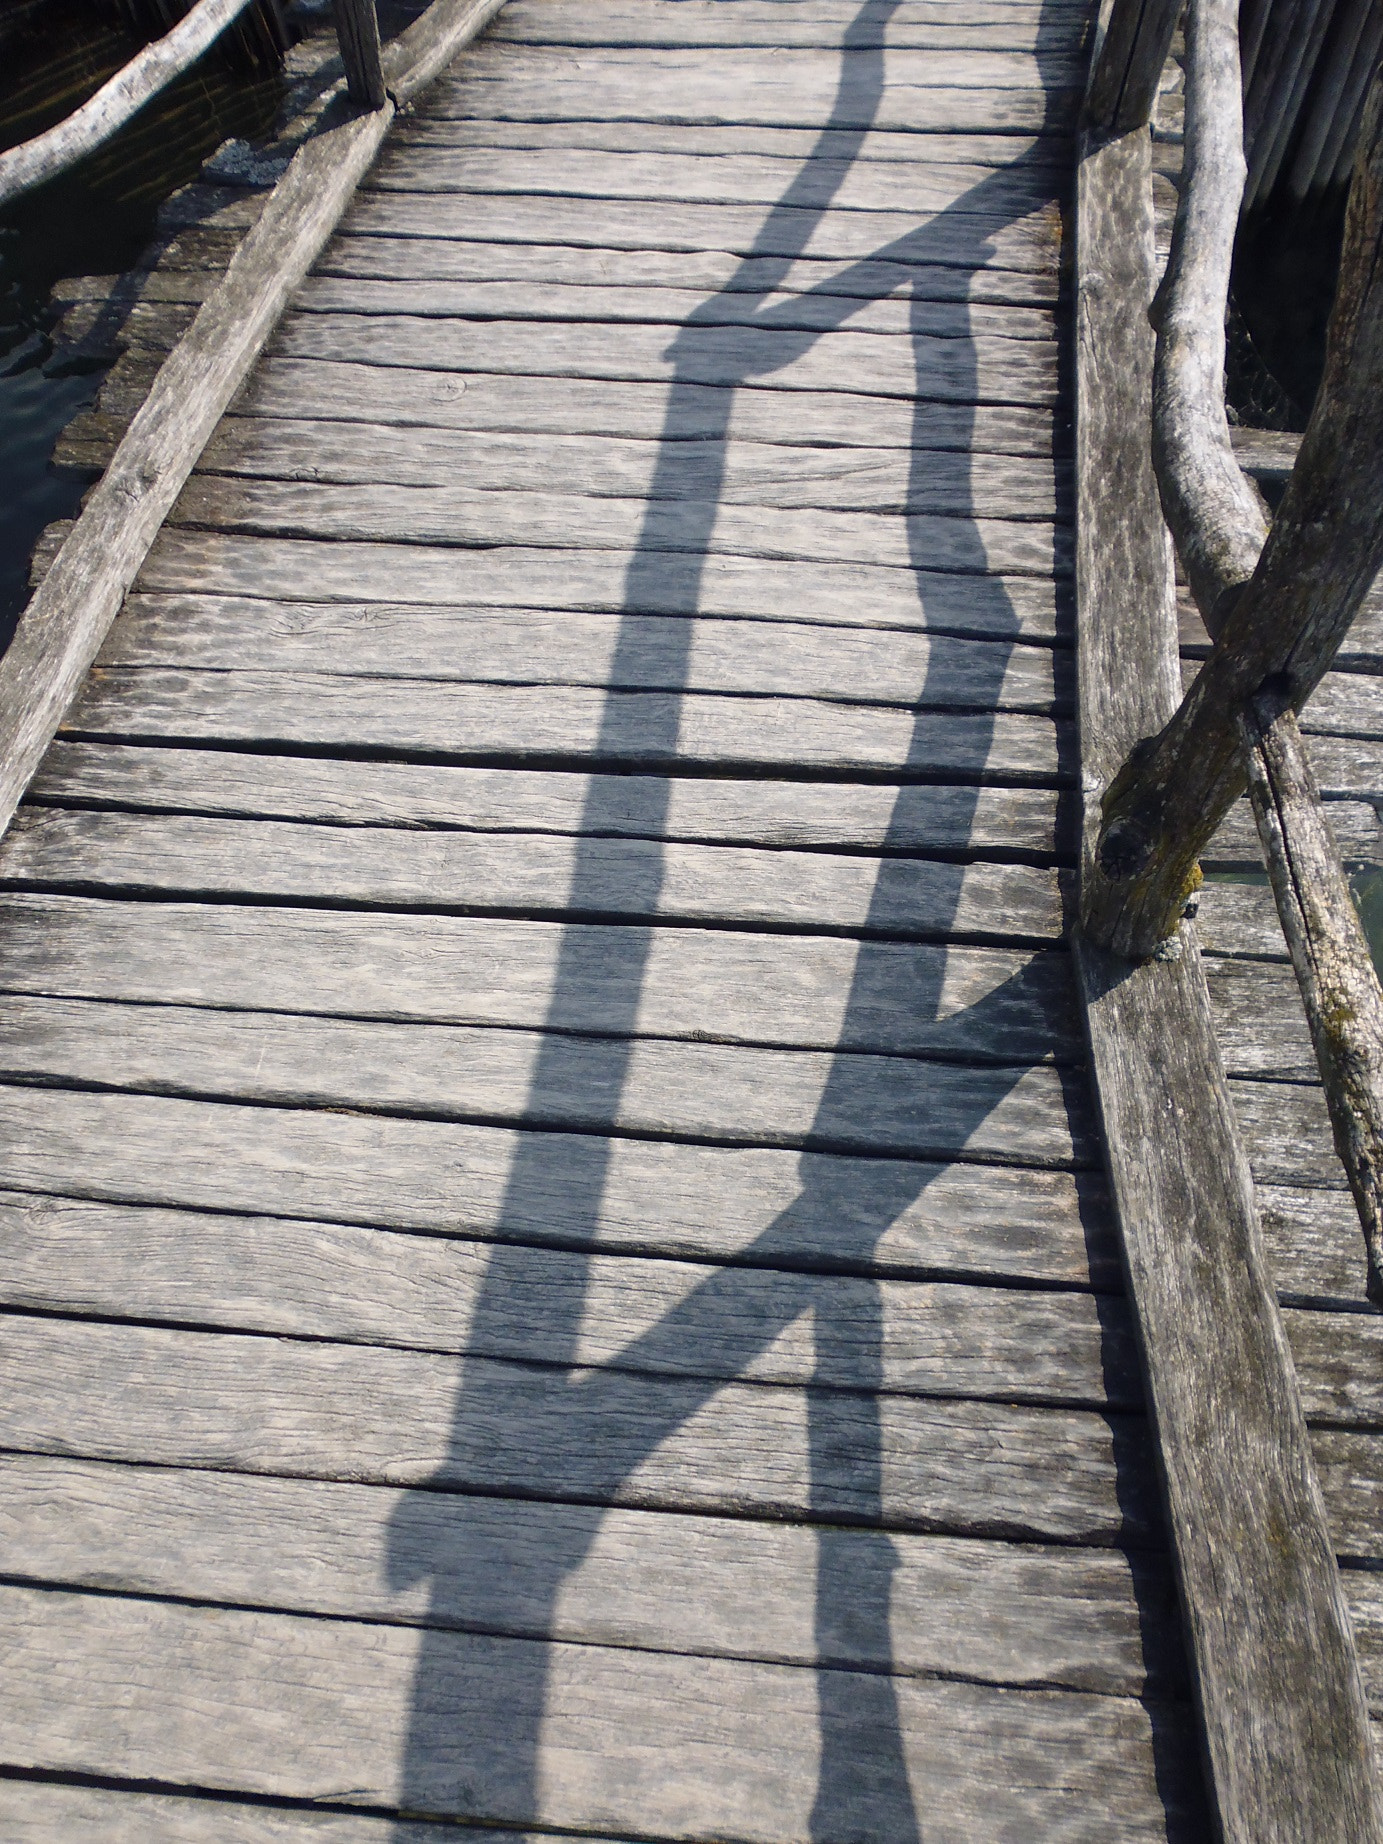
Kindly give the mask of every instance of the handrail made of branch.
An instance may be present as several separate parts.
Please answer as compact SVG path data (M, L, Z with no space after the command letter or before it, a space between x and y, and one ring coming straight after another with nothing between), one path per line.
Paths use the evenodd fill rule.
M1166 512L1191 560L1193 587L1215 642L1210 657L1173 718L1158 736L1142 742L1108 790L1084 925L1093 940L1128 959L1143 959L1171 936L1199 877L1196 860L1231 804L1247 785L1237 721L1266 688L1295 713L1328 669L1383 561L1383 429L1376 409L1383 386L1383 78L1376 82L1367 108L1347 211L1340 273L1321 388L1282 503L1255 560L1263 520L1246 483L1238 489L1219 387L1223 335L1213 323L1219 306L1193 337L1174 291L1180 287L1209 313L1208 282L1186 237L1203 224L1186 203L1191 192L1218 183L1215 169L1196 160L1206 96L1194 60L1187 76L1188 161L1175 241L1182 249L1162 301L1158 393ZM1229 0L1201 0L1200 13L1230 11ZM1183 460L1195 471L1178 482L1169 470ZM1211 535L1201 511L1222 521ZM1179 432L1168 430L1169 413L1183 419Z
M1224 404L1225 318L1233 245L1245 180L1237 8L1232 0L1193 0L1187 27L1186 162L1171 255L1153 316L1158 330L1151 441L1164 512L1213 642L1211 668L1239 687L1238 703L1197 702L1197 684L1163 734L1132 757L1109 790L1087 905L1086 932L1137 955L1173 933L1194 874L1194 855L1246 778L1283 927L1299 982L1341 1158L1358 1208L1368 1256L1368 1294L1383 1305L1383 997L1296 722L1295 709L1329 664L1383 556L1383 486L1358 466L1362 454L1377 469L1380 445L1368 402L1383 380L1380 289L1383 86L1371 102L1350 209L1327 379L1278 520L1288 537L1274 577L1265 510L1234 456ZM1311 476L1313 466L1349 491L1353 504L1332 504L1332 489Z
M62 173L108 140L161 91L194 64L249 5L252 0L198 0L193 9L164 36L150 43L72 114L42 134L0 154L0 205Z

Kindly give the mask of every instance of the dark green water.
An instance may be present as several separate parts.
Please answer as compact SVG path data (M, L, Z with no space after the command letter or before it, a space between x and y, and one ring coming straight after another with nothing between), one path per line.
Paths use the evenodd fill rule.
M49 293L55 281L67 276L118 273L134 265L153 235L158 204L172 191L196 176L202 161L228 136L261 137L272 129L280 92L280 78L253 71L242 54L217 48L84 164L0 212L0 651L28 597L28 564L35 541L47 522L74 514L86 481L48 465L55 441L73 414L93 402L102 372L73 375L54 354ZM138 50L141 40L109 23L91 0L29 0L0 10L0 148L21 142L66 116Z

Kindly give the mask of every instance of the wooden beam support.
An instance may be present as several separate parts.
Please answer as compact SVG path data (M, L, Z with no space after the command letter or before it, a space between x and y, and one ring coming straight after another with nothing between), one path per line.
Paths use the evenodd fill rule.
M1382 1836L1375 1804L1367 1711L1289 1352L1266 1267L1251 1180L1221 1065L1194 931L1184 924L1172 954L1133 964L1076 939L1076 955L1114 1196L1162 1464L1171 1534L1194 1669L1213 1799L1224 1844L1375 1844ZM1110 141L1086 141L1078 176L1077 537L1078 666L1088 879L1103 787L1136 742L1164 724L1177 702L1179 681L1172 560L1155 487L1148 437L1153 355L1147 313L1155 276L1149 137L1145 129Z

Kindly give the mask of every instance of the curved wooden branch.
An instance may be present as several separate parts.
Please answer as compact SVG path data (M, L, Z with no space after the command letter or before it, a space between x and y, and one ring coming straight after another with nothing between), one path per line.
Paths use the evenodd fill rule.
M1329 667L1383 561L1383 429L1376 409L1383 390L1383 81L1381 77L1370 95L1349 202L1340 274L1321 388L1284 500L1248 582L1238 577L1244 535L1222 530L1200 545L1198 600L1219 632L1209 661L1162 734L1142 744L1107 790L1084 921L1092 940L1129 959L1143 959L1173 934L1185 903L1199 880L1198 856L1246 782L1238 720L1267 685L1287 709L1298 710ZM1174 520L1185 493L1163 487ZM1218 586L1212 565L1217 557L1229 558ZM1188 92L1188 116L1200 105Z
M1157 331L1152 422L1153 454L1164 511L1195 596L1213 633L1223 622L1216 611L1253 575L1268 532L1261 504L1234 456L1224 402L1225 316L1235 235L1245 179L1237 11L1234 0L1200 0L1189 9L1187 23L1185 164L1170 259L1152 314Z
M194 64L249 4L251 0L201 0L168 34L148 45L71 115L44 133L0 155L0 205L62 173L108 140L164 88Z

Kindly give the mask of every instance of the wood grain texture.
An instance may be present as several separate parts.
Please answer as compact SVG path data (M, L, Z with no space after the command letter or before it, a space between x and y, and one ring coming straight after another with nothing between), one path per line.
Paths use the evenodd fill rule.
M254 1214L271 1205L281 1215L563 1246L722 1260L745 1260L761 1242L785 1261L828 1271L913 1275L1003 1276L1059 1285L1117 1287L1117 1260L1099 1177L1038 1169L882 1160L759 1149L726 1149L618 1139L599 1146L582 1136L542 1139L508 1130L392 1118L249 1108L126 1094L2 1087L4 1134L0 1181L26 1191ZM595 1159L604 1178L598 1206L583 1210L566 1182L554 1181L539 1199L505 1198L512 1164L545 1149L560 1154L569 1178Z
M795 623L531 611L446 610L385 605L374 608L233 598L140 596L133 599L99 655L99 667L172 667L216 670L292 671L419 680L636 689L819 698L845 703L959 711L1024 711L1051 715L1073 702L1071 662L1068 650Z
M423 834L172 816L133 816L38 809L21 817L0 850L0 881L132 892L318 901L475 914L663 919L798 929L842 930L913 939L956 936L1045 945L1059 937L1064 921L1056 873L1027 865L980 863L962 866L898 858L886 866L859 856L676 844L618 838L580 847L585 891L570 893L578 849L570 838L434 832Z
M462 484L496 493L567 491L578 468L587 496L648 501L674 497L718 497L720 504L880 513L939 513L987 518L1052 517L1070 511L1064 470L1042 457L980 456L944 449L916 451L863 447L846 449L735 441L726 454L712 442L685 444L676 488L658 473L659 446L651 441L551 435L510 435L340 421L226 417L203 455L202 470L212 473L354 485L382 482L413 487Z
M0 1460L0 1559L7 1574L30 1580L369 1620L684 1654L878 1670L900 1675L938 1673L1014 1687L1059 1686L1116 1695L1184 1693L1169 1573L1157 1554L894 1535L889 1641L843 1606L818 1609L815 1587L820 1536L809 1527L610 1509L594 1525L588 1508L531 1501L144 1468L28 1456ZM875 1540L845 1529L836 1535L845 1574L863 1598L882 1570ZM544 1588L549 1569L569 1555L581 1556L556 1600Z
M346 235L505 241L544 245L561 244L596 249L710 252L843 263L922 260L968 268L975 266L1055 277L1059 263L1060 219L1054 203L1017 219L984 211L978 187L971 195L974 211L944 213L919 225L916 213L855 210L806 210L789 202L776 208L766 222L763 207L664 202L651 212L646 201L585 200L577 211L571 201L528 195L360 193L342 224ZM545 120L564 114L561 94L549 85L536 112ZM1014 99L1024 127L1034 126L1028 98ZM486 99L477 96L461 112L467 119ZM913 98L925 106L928 94L917 90ZM577 96L574 113L589 115Z
M9 1590L3 1598L16 1690L2 1733L6 1752L30 1764L206 1784L313 1800L337 1798L347 1761L354 1803L391 1809L401 1801L408 1690L418 1663L419 1637L407 1630ZM509 1764L505 1688L540 1667L532 1642L460 1635L437 1645L445 1692L425 1719L428 1808L467 1818L621 1831L635 1814L648 1833L677 1840L727 1833L755 1844L805 1844L822 1752L816 1738L814 1675L791 1668L554 1645L546 1654L547 1702L541 1777L520 1785ZM1029 1692L898 1679L898 1727L910 1775L927 1788L931 1830L939 1844L967 1841L977 1802L1010 1834L1112 1841L1192 1838L1201 1819L1195 1790L1177 1766L1186 1731L1180 1711L1063 1691ZM874 1834L896 1808L877 1788L871 1686L860 1680L851 1705L849 1778L830 1789L864 1832ZM276 1769L263 1744L290 1720L299 1739L292 1758ZM120 1711L95 1731L92 1708Z
M545 1080L541 1034L479 1027L372 1023L158 1005L139 1006L12 995L0 998L0 1071L8 1079L74 1083L284 1106L331 1108L702 1140L710 1143L791 1146L928 1158L963 1156L1051 1168L1092 1164L1099 1148L1079 1083L1046 1065L966 1065L907 1058L639 1040L578 1039L562 1047L567 1081Z
M861 1289L856 1278L749 1267L730 1270L691 1262L515 1248L497 1256L492 1245L347 1226L38 1204L28 1209L16 1202L0 1210L5 1270L0 1296L7 1307L75 1316L89 1315L560 1366L567 1362L611 1372L840 1387L898 1395L1139 1410L1142 1396L1129 1323L1119 1301L1102 1296L890 1278ZM1359 1338L1330 1353L1316 1324L1340 1316L1302 1313L1301 1347L1332 1419L1377 1422L1378 1389L1361 1375ZM832 1325L829 1353L818 1354L813 1314ZM494 1304L484 1290L504 1267L503 1303Z
M51 745L30 792L32 800L55 806L111 806L140 811L335 822L347 825L578 834L591 830L588 795L601 830L615 837L649 837L740 845L831 846L864 851L886 843L914 852L965 849L976 859L1071 858L1073 829L1054 790L931 785L926 800L900 802L897 789L873 783L684 777L661 783L648 776L353 761L349 759L279 756L58 739ZM1364 809L1370 827L1378 827L1371 807Z
M10 1779L0 1781L0 1819L15 1844L404 1844L452 1844L453 1826L234 1801L223 1798L160 1794ZM551 1844L555 1834L474 1829L475 1844ZM614 1840L593 1838L591 1844L614 1844Z
M1080 936L1076 945L1099 1109L1145 1368L1219 1831L1228 1844L1278 1837L1375 1837L1378 1823L1367 1707L1289 1347L1270 1285L1245 1148L1222 1070L1195 936L1183 929L1177 957L1132 963L1101 953ZM1153 360L1146 315L1154 279L1149 138L1142 128L1110 142L1087 141L1078 173L1078 636L1087 850L1082 879L1083 908L1100 890L1093 852L1103 792L1135 742L1164 723L1180 695L1171 561L1146 444ZM1347 1495L1346 1523L1359 1514L1360 1497ZM1345 1488L1331 1475L1335 1505Z
M546 149L448 147L435 141L420 149L404 138L393 141L366 181L369 190L431 194L533 194L574 199L621 198L680 203L776 205L800 175L801 159L744 152L732 160L697 154L569 148L555 161ZM941 154L909 164L836 158L823 151L812 158L811 171L835 210L930 213L971 208L988 215L1016 217L1050 202L1060 192L1060 180L1047 165L1029 166L1020 159L1002 167L945 161Z
M666 417L666 395L662 385L614 380L544 379L469 371L464 375L406 366L388 367L331 359L292 359L269 356L261 361L237 405L238 410L261 417L327 417L338 422L360 420L408 428L427 427L507 434L523 433L661 439ZM1056 438L1052 411L1023 405L956 405L929 401L922 409L900 398L866 398L847 389L786 394L749 379L736 392L733 427L736 438L795 447L805 440L828 447L909 449L920 443L967 452L1051 456ZM683 440L714 435L722 421L717 386L687 386L678 398ZM435 249L448 255L456 245L437 240ZM408 267L419 266L409 250Z
M140 586L152 591L245 595L297 601L400 602L453 608L467 604L618 611L628 607L629 552L576 551L517 546L468 551L451 547L330 542L165 530L156 541L140 575ZM924 568L908 570L854 563L804 563L713 554L698 564L698 611L704 615L762 613L838 625L941 631L1000 639L1051 636L1070 618L1064 585L1037 578L1013 576L983 579ZM642 575L636 604L646 613L685 614L687 561L653 567Z
M939 1533L1100 1544L1156 1542L1157 1518L1141 1416L966 1402L788 1387L526 1366L475 1357L465 1360L464 1385L454 1358L401 1350L10 1316L0 1359L6 1389L0 1424L10 1450L309 1478L510 1494L568 1502L824 1521ZM832 1427L829 1443L809 1440L809 1405ZM46 1379L41 1393L26 1384L35 1374Z
M893 340L843 329L813 334L734 325L697 329L695 340L674 341L665 325L482 321L446 324L422 316L293 312L284 318L273 340L276 355L437 371L669 384L672 380L723 387L757 376L772 390L818 392L845 375L857 393L956 403L988 402L1050 407L1057 398L1057 353L1040 340L987 336L965 339L927 334ZM900 336L907 330L907 303L896 306Z
M0 990L372 1018L542 1028L559 998L561 1029L767 1045L949 1055L972 1061L1078 1060L1080 1040L1068 963L1063 954L880 942L865 951L849 939L658 927L647 932L636 1004L631 1007L626 969L628 929L532 921L323 912L319 910L13 896L0 899Z
M961 778L1055 785L1072 776L1070 723L1026 713L922 712L820 699L662 691L610 691L581 686L460 684L428 679L378 679L306 672L216 671L103 667L95 669L63 726L68 735L185 743L231 741L430 758L569 766L575 761L673 770L706 766Z
M691 6L624 5L592 15L570 5L519 5L491 33L490 42L610 47L768 46L778 48L833 48L840 45L857 16L846 7L814 7L808 12L786 14L778 4L738 6L729 21L718 6L695 0ZM1051 25L1059 19L1066 29L1061 38L1074 43L1081 15L1078 9L999 6L969 14L956 6L920 5L888 20L886 35L889 46L934 50L969 49L1035 51L1054 36Z

